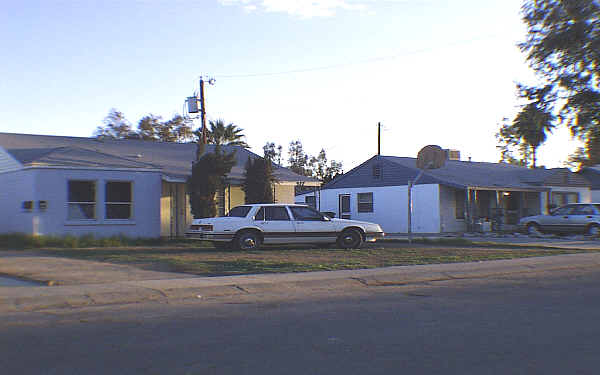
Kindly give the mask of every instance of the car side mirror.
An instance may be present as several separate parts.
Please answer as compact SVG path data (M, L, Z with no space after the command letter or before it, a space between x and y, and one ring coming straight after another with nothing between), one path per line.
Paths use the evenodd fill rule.
M333 212L328 211L326 212L321 212L321 214L329 218L329 219L334 218L335 218L336 214Z

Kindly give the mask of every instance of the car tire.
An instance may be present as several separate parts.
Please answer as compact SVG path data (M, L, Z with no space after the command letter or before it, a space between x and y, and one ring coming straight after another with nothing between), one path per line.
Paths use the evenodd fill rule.
M527 233L528 235L533 236L540 236L542 233L540 227L537 223L535 223L531 222L533 223L528 223L526 227Z
M243 231L237 235L234 241L237 249L243 251L252 250L256 250L260 248L261 243L261 239L258 233L251 231Z
M347 229L342 232L338 237L337 242L338 246L344 249L360 248L363 242L363 239L361 234L358 230L354 229Z
M587 228L586 232L588 236L598 237L600 234L600 225L596 224L590 224Z

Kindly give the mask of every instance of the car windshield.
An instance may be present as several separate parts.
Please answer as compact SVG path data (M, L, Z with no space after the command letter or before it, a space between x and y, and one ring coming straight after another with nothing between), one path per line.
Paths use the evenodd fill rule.
M251 206L237 206L233 208L232 208L227 215L229 217L246 217L249 212L251 208Z

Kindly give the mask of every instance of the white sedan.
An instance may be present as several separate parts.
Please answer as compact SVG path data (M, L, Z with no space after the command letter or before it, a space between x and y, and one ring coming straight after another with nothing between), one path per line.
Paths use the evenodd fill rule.
M242 250L250 250L259 248L261 244L279 244L308 243L323 244L336 243L343 249L358 248L365 242L372 242L384 237L384 233L378 224L352 220L331 218L308 206L291 204L249 204L235 207L231 209L227 216L211 218L195 219L185 235L189 238L211 241L217 248L235 247Z

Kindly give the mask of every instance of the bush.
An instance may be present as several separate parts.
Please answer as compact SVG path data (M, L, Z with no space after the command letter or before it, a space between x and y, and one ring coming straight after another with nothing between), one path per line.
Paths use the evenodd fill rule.
M0 249L10 249L14 250L57 247L60 248L77 248L100 247L144 246L155 246L168 245L176 243L186 243L186 240L173 240L162 238L130 238L122 235L118 235L102 238L96 238L93 234L89 233L81 236L67 235L63 236L41 235L37 236L21 233L12 233L8 234L0 234Z

